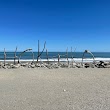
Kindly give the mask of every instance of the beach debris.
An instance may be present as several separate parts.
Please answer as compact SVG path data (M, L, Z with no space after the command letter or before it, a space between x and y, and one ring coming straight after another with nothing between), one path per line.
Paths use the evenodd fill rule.
M36 63L35 66L38 67L36 68L41 67L40 63Z
M28 61L27 63L21 63L21 66L26 67L28 67L28 63L29 65Z
M58 53L58 64L60 61L60 55Z
M81 63L77 63L76 66L78 68L83 68L84 66L85 65Z
M7 66L5 65L1 67L5 68L3 69L7 69Z
M59 68L61 67L57 64L59 63L55 63L55 65L53 65L53 68L57 69L55 68Z
M85 63L84 66L86 68L95 68L95 65L92 63Z
M104 61L99 61L96 66L99 68L105 68Z
M68 48L67 46L66 52L67 62L68 60Z
M66 92L66 89L64 89L63 92Z
M44 46L42 51L40 53L40 48L39 39L38 42L38 51L37 60L37 64L38 62L40 57L44 51L46 46L46 42L45 40Z
M46 67L45 64L41 64L41 67L44 68Z
M64 68L68 68L70 66L66 63L64 63L59 67Z
M12 65L11 68L16 69L20 67L20 64L15 64L17 65Z
M5 67L6 60L6 56L5 47L4 49L4 65Z
M31 68L35 68L35 64L31 64L33 65L30 65Z
M109 68L110 66L110 62L103 61L99 61L96 65L97 68Z
M17 50L17 46L14 53L14 66L16 62L15 62L17 57L16 54Z
M13 69L17 68L15 69L20 68L46 68L51 69L66 68L110 68L110 62L108 62L100 61L96 63L90 63L92 62L88 63L90 62L85 63L84 62L82 66L82 63L72 63L74 64L70 63L69 66L67 62L59 62L58 64L57 60L55 64L54 62L48 64L48 62L46 63L41 62L43 63L26 62L20 63L13 65L15 64L8 62L10 63L5 62L5 66L3 62L0 62L0 68L9 69L13 68Z

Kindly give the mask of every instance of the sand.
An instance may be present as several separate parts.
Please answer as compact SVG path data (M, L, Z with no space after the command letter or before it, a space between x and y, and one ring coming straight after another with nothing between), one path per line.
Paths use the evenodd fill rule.
M107 69L89 68L87 69L83 68L77 69L79 68L67 69L28 69L24 68L26 69L7 69L9 70L1 69L0 72L0 110L110 110L110 69L105 68Z

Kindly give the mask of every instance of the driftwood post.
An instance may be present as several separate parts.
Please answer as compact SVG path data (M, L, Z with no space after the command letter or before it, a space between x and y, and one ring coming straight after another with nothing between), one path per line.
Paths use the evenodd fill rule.
M16 47L14 55L14 64L15 66L15 62L17 55L16 57L17 48L18 47Z
M72 46L71 48L71 52L72 64L72 68L73 66L73 57Z
M66 53L68 65L69 65L68 54L68 49L67 47Z
M71 57L73 61L73 54L72 50L73 50L71 46Z
M48 52L46 48L46 54L48 63L49 65L49 61Z
M4 67L6 64L6 56L5 47L4 50Z
M39 43L39 39L38 42L38 52L37 61L38 63L39 57L39 52L40 48Z
M60 61L60 55L58 53L58 64Z
M68 47L66 50L67 62L68 60Z
M44 46L44 47L42 51L43 52L40 52L40 48L39 39L38 41L38 51L37 62L37 64L40 56L41 56L45 49L46 43L45 41Z

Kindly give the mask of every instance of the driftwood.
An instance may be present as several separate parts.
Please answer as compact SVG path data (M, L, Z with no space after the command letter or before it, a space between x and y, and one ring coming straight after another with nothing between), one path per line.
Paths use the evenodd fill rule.
M41 56L45 49L46 43L45 41L44 46L44 47L42 51L40 53L40 48L39 39L38 42L38 51L37 62L39 61L39 57Z
M6 64L6 56L5 47L4 50L4 67Z
M84 55L87 53L91 55L93 59L94 63L95 62L95 58L93 54L91 54L93 53L87 50L85 50L82 57L82 66L83 64Z
M68 47L66 50L67 62L68 60Z
M39 40L38 41L38 52L37 61L38 63L39 57L40 49Z
M73 66L73 55L72 46L71 49L71 54L72 64L72 68Z
M17 50L17 46L14 53L14 64L15 66L15 61L17 57L16 54Z
M67 47L66 53L68 65L69 65L68 54L68 49Z
M58 53L58 64L60 61L60 55Z
M19 54L18 59L18 63L21 62L19 61L21 57L25 52L33 50L30 48L28 49L27 49ZM34 55L32 51L33 60L34 62Z

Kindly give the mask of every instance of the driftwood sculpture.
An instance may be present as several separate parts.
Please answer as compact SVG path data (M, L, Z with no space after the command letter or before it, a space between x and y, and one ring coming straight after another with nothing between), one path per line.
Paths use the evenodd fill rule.
M83 63L84 55L87 53L91 55L93 59L94 62L95 60L95 58L93 54L91 54L93 53L88 50L85 50L82 57L82 65Z

